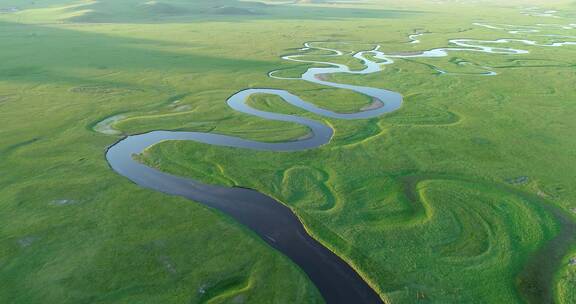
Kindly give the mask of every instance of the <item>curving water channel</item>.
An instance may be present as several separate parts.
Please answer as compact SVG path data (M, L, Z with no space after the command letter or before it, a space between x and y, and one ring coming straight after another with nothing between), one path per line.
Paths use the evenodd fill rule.
M353 70L345 65L331 62L306 60L306 54L287 55L281 58L291 61L323 65L326 67L312 67L296 79L277 76L281 71L271 71L269 77L287 81L305 81L329 87L349 90L371 97L373 105L354 113L338 113L314 105L285 90L264 88L251 88L236 93L227 100L227 104L236 111L266 119L297 123L310 128L311 136L300 140L270 143L250 140L221 134L198 132L155 131L125 137L109 148L106 153L106 158L112 169L140 186L165 193L184 197L221 211L252 230L271 246L286 255L306 273L319 290L327 303L383 303L382 299L350 265L310 236L292 210L281 203L255 190L209 185L196 180L172 175L147 166L137 161L132 157L153 145L168 140L178 140L193 141L212 145L266 151L295 151L315 148L330 142L335 130L318 121L293 115L262 111L251 107L247 104L248 97L257 94L275 95L292 105L318 115L335 119L366 119L380 116L398 109L402 106L402 94L384 89L329 82L329 75L340 73L363 75L380 72L385 65L393 64L395 59L421 57L444 57L454 51L478 52L509 55L528 54L527 50L509 48L501 45L514 43L535 46L564 46L575 42L561 42L549 44L540 44L534 41L517 39L501 39L490 41L463 39L450 40L451 47L439 48L418 52L385 54L379 45L370 50L353 53L352 56L363 63L365 69ZM331 53L326 58L347 55L340 50L317 46L318 42L305 44L301 51L319 50ZM115 116L97 124L99 131L108 134L115 134L111 124L125 116ZM492 70L478 75L496 75Z

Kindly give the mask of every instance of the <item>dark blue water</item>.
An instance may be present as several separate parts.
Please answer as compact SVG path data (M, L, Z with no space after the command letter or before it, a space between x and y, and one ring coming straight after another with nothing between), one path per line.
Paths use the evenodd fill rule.
M275 95L292 105L317 115L337 119L369 119L397 110L402 104L402 96L398 93L382 89L338 83L327 80L328 75L340 73L363 75L380 72L385 64L393 64L393 58L420 57L445 57L448 51L467 51L512 54L521 54L526 51L478 45L476 40L451 40L460 48L442 48L406 55L387 55L375 49L354 54L366 67L356 72L341 64L304 60L302 55L283 56L287 60L328 65L324 67L309 68L300 78L284 78L275 76L279 71L270 72L270 77L286 80L290 79L310 82L321 85L353 91L371 98L374 104L365 110L352 113L339 113L318 107L285 90L271 89L248 89L236 93L227 100L227 104L236 111L266 119L300 124L309 128L311 136L300 140L273 143L248 140L237 137L210 133L195 132L156 131L126 137L108 149L106 157L112 169L140 186L173 195L185 197L227 214L256 233L265 241L295 262L310 278L320 291L327 303L382 303L381 298L346 262L308 235L300 221L289 208L269 197L254 190L203 184L202 182L165 173L135 161L133 155L138 154L148 147L166 140L191 141L212 145L266 151L294 151L310 149L329 143L333 135L332 128L318 121L297 116L263 111L250 107L246 102L249 97L255 94ZM303 50L317 49L334 52L328 57L345 55L340 51L317 47L308 42ZM512 42L503 39L486 42L494 44ZM371 54L378 62L366 58L365 54Z
M133 155L138 154L148 147L165 140L193 141L213 145L265 151L293 151L311 149L329 143L333 135L333 129L321 122L297 116L263 111L252 108L246 102L248 97L255 94L266 94L279 96L286 102L307 111L326 117L341 119L365 119L375 117L399 108L402 102L402 96L397 93L381 89L334 83L322 79L328 74L339 73L371 73L379 71L381 65L374 63L362 71L352 72L345 66L340 65L324 68L311 68L300 79L334 87L351 90L371 97L375 103L369 110L352 113L337 113L316 106L285 90L267 89L249 89L236 93L227 100L228 105L236 111L270 120L298 123L309 128L311 136L301 140L273 143L248 140L242 138L211 133L191 132L156 131L126 137L108 149L106 157L112 169L140 186L173 195L182 196L220 211L230 216L256 233L267 243L288 257L306 273L319 290L327 303L383 303L378 294L344 261L310 236L292 210L281 203L254 190L203 184L202 182L165 173L135 161Z

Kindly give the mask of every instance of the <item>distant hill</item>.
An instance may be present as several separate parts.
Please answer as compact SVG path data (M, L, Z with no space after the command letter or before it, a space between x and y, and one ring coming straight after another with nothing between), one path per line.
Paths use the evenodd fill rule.
M188 10L182 7L172 4L155 1L148 1L139 7L149 14L154 15L182 15L188 13Z
M239 7L233 6L221 6L217 7L214 7L207 10L206 13L210 14L227 15L253 15L262 14L262 13L252 8Z

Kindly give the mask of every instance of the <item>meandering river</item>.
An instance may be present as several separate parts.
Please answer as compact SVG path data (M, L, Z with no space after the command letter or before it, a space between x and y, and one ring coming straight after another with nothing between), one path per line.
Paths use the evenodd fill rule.
M279 77L280 71L271 71L268 76L285 81L305 81L328 87L349 90L368 96L374 101L373 105L354 113L340 113L319 107L286 90L265 88L251 88L233 94L227 101L228 106L239 112L265 119L297 123L310 128L311 136L298 140L271 143L249 140L238 137L211 133L195 132L156 131L124 137L106 151L106 158L112 169L140 186L172 195L181 196L221 211L252 230L271 246L284 254L300 267L309 277L319 290L327 303L383 303L381 297L350 265L309 235L291 209L269 197L254 190L205 184L200 181L172 175L147 166L135 160L132 156L151 146L166 140L178 140L193 141L211 145L266 151L295 151L315 148L329 143L334 133L331 127L318 121L293 115L263 111L250 107L247 103L248 97L257 94L275 95L292 105L318 115L335 119L366 119L380 116L400 108L403 101L402 94L384 89L332 82L329 75L341 73L362 75L380 72L387 65L393 64L395 59L422 57L445 57L450 52L478 52L509 55L528 54L528 50L505 47L510 44L522 44L532 46L564 46L576 42L559 42L544 44L522 39L501 39L490 41L466 39L450 40L451 46L417 52L385 54L378 45L372 49L353 53L353 57L363 63L364 69L352 70L348 66L328 61L331 57L345 56L344 52L332 48L322 47L323 43L306 43L300 51L322 50L331 54L325 55L327 61L306 60L307 54L288 55L281 58L291 61L324 65L308 69L299 78ZM96 126L104 133L115 134L111 124L125 116L107 119ZM489 70L478 75L490 76L497 75L494 71ZM417 35L413 35L410 40L415 43ZM438 69L443 74L451 74Z

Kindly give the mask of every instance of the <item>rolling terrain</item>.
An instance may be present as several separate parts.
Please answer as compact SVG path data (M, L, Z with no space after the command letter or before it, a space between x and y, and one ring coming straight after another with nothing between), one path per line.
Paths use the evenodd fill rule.
M364 120L345 120L318 115L289 104L273 94L255 94L246 101L250 107L263 111L295 115L319 121L335 130L330 142L314 149L291 152L258 151L183 141L167 141L150 147L135 157L142 163L174 175L192 178L208 184L253 188L288 206L315 239L350 264L386 303L574 303L576 299L576 162L575 119L576 46L564 42L576 42L576 4L570 2L518 1L337 1L135 1L6 0L0 6L0 79L0 281L0 303L324 303L321 293L295 263L260 239L255 233L223 213L188 200L139 187L111 169L104 156L106 149L127 135L163 130L214 133L273 143L302 140L310 137L310 130L301 124L263 119L232 110L225 100L248 87L284 89L323 109L345 114L368 110L374 101L363 94L295 79L310 68L326 64L285 60L288 55L303 55L306 60L345 64L354 72L366 67L356 52L379 50L395 61L376 73L327 75L325 81L390 90L404 95L401 109ZM423 51L459 47L454 39L493 41L495 47L525 50L518 54L452 50L444 56L419 56ZM366 58L383 64L385 60L367 52ZM317 48L301 49L309 41ZM343 53L333 57L333 48Z

